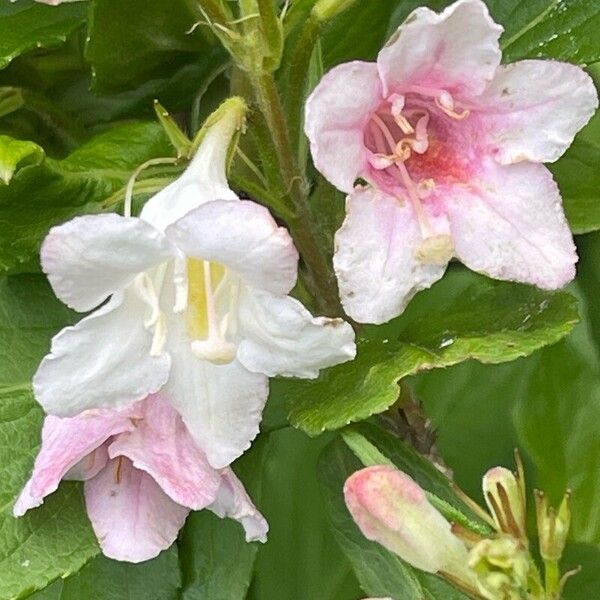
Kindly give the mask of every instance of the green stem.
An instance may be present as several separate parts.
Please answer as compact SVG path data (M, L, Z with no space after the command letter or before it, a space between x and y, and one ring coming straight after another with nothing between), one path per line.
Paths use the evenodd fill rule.
M282 183L293 207L295 218L288 223L298 249L308 270L308 281L320 310L331 316L343 314L339 300L336 281L319 241L319 236L311 216L307 201L307 184L296 168L280 97L274 80L271 74L263 72L251 78L259 106L266 120L276 151Z
M547 600L559 600L561 587L560 578L560 573L558 561L552 560L544 560L544 567L546 595Z

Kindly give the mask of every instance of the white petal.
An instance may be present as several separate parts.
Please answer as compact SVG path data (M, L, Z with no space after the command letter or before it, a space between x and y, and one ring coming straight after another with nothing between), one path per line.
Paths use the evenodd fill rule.
M359 188L348 197L346 203L346 219L335 237L336 249L334 257L334 265L338 280L342 303L348 315L359 322L380 324L398 316L417 292L429 287L443 276L446 265L425 264L416 258L415 251L423 239L415 214L409 202L390 197L372 188Z
M47 413L59 416L72 416L90 408L119 407L141 399L158 390L167 381L171 359L166 353L156 357L150 356L152 333L144 328L143 318L146 307L130 287L122 293L114 294L106 304L74 326L65 328L53 338L50 353L43 359L33 380L34 394Z
M230 468L222 470L222 479L217 498L213 504L207 508L221 518L228 517L239 521L244 528L247 542L258 541L265 542L268 531L268 524L262 515L253 504L243 485Z
M217 201L202 205L168 228L167 234L186 255L223 264L237 274L248 284L276 293L284 294L290 291L296 282L298 255L290 236L285 228L279 227L265 207L250 201L225 202Z
M565 218L558 189L550 173L542 164L522 163L502 167L489 160L478 190L474 189L470 192L464 188L455 188L453 198L450 193L446 203L457 256L469 268L498 279L534 284L545 289L557 289L574 278L577 258L571 233Z
M180 177L147 201L139 216L163 232L171 224L202 204L215 200L237 200L237 196L230 188L227 181L226 170L227 155L232 137L241 125L239 111L231 111L220 117L209 127L191 163Z
M240 342L238 350L238 358L243 365L252 372L262 373L270 377L278 375L311 378L317 377L320 369L332 366L353 359L356 353L353 328L341 319L334 319L323 317L313 317L299 301L288 296L283 297L245 287L241 292L238 313Z
M268 394L268 379L263 375L249 372L237 360L225 365L216 365L200 359L191 352L191 341L186 334L182 323L172 319L168 347L172 357L171 377L162 392L181 415L190 433L213 468L224 468L246 451L258 433L263 410Z
M386 94L405 91L406 86L415 85L446 91L463 98L480 94L491 79L501 60L501 54L498 41L503 29L492 20L484 2L480 0L458 0L439 14L421 6L412 12L381 51L377 60Z
M310 141L312 157L315 165L332 184L342 191L349 192L353 189L355 180L368 170L367 154L364 142L364 130L372 113L382 101L381 85L376 64L358 61L338 65L330 70L321 80L307 100L305 111L305 132Z
M61 225L51 229L44 241L41 250L41 264L57 296L70 307L79 311L88 311L96 307L115 291L123 289L140 273L172 257L175 249L160 231L137 218L126 218L115 214L79 216Z
M506 164L529 160L537 162L549 162L557 160L571 144L575 135L590 119L598 107L598 95L593 80L580 68L571 64L547 60L527 60L500 67L494 79L479 101L483 107L481 115L486 141L491 144L499 162Z
M134 468L130 460L122 457L109 462L97 476L85 483L84 487L87 512L104 555L117 560L138 563L155 557L175 541L179 530L183 525L189 510L170 499L150 475L145 472Z

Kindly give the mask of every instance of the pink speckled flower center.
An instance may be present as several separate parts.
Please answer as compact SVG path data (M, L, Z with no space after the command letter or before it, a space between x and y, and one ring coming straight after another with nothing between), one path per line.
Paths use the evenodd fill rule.
M424 239L431 239L424 250L436 262L438 258L446 260L452 246L446 236L436 236L428 220L424 205L429 205L435 211L435 194L431 193L439 185L467 182L471 175L471 161L469 157L469 141L471 128L468 122L470 110L454 100L448 92L439 92L420 87L412 86L405 95L392 94L372 113L364 132L364 143L369 151L370 175L379 187L402 199L408 199L414 208Z

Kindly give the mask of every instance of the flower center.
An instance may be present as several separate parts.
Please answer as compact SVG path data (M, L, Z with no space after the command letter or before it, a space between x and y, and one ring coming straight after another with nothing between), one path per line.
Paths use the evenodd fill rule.
M467 109L457 107L451 95L445 91L439 92L415 86L407 95L393 94L373 113L365 131L365 145L370 152L369 157L373 177L381 187L400 197L408 197L418 221L423 241L415 251L416 257L423 262L434 264L446 264L453 254L453 242L449 235L437 233L428 217L424 206L438 182L443 183L449 179L460 180L465 178L464 166L452 150L455 134L455 124L470 116Z
M188 309L186 314L188 330L193 340L191 344L192 352L200 358L218 364L225 364L231 362L235 357L237 350L236 344L226 340L226 336L229 325L229 315L233 312L228 310L223 318L219 319L216 301L216 294L218 286L224 280L226 273L225 267L217 263L195 259L187 259L188 290ZM233 288L229 300L233 302L237 291Z

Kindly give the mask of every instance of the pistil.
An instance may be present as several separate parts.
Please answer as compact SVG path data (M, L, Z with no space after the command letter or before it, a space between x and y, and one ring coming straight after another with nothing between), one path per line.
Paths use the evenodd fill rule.
M211 266L209 261L203 260L203 270L205 301L205 306L207 325L207 337L203 340L194 340L191 344L191 348L193 353L200 358L218 364L226 364L230 362L235 358L237 351L236 345L226 340L224 336L227 326L227 317L223 322L223 327L220 326L216 309L214 295L212 287Z

